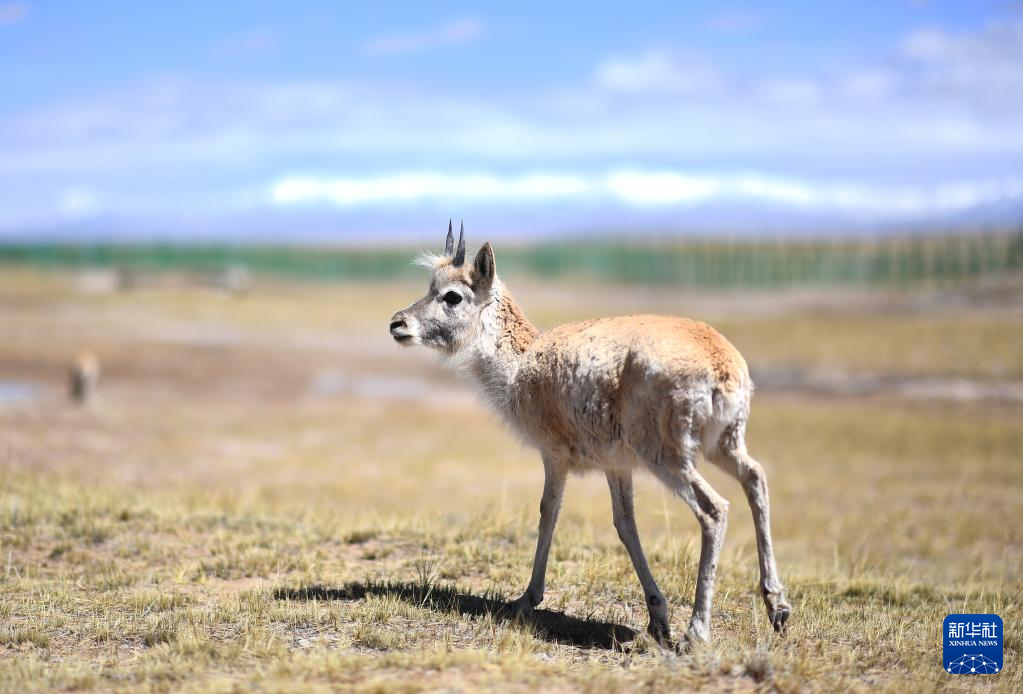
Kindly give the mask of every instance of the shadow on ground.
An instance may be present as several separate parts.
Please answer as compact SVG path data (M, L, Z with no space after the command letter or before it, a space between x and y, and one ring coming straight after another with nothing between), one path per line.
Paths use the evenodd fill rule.
M351 582L340 587L312 586L300 588L280 588L274 591L275 600L362 600L369 596L392 596L421 607L479 617L490 615L507 623L517 621L509 602L495 595L480 596L461 592L454 588L408 582ZM617 649L636 638L639 632L623 625L589 619L580 619L562 613L538 608L528 622L535 627L538 637L553 643L577 646L581 648Z

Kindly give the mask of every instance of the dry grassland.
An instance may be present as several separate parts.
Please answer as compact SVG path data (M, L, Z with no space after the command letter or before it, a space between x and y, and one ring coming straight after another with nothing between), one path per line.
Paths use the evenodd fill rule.
M0 690L210 691L351 689L390 691L500 689L518 691L839 690L1023 689L1023 402L941 396L941 383L1005 384L1023 382L1023 301L1001 290L915 295L682 295L664 290L522 285L518 298L541 326L572 318L643 310L679 313L711 320L740 347L768 383L756 396L748 443L769 473L776 552L795 612L783 637L772 633L756 590L756 550L750 517L739 485L703 464L709 480L732 504L713 617L714 644L683 656L663 651L647 640L642 595L625 551L612 530L605 482L598 476L571 479L553 548L546 599L534 622L517 624L504 609L528 582L542 475L537 455L521 446L427 355L398 350L386 335L386 319L423 289L412 285L258 286L236 298L187 287L90 296L75 292L69 277L16 273L0 277ZM699 528L684 506L644 477L637 484L639 523L652 568L673 607L672 628L683 633L693 597ZM1005 620L1006 667L1001 675L975 679L945 674L941 667L941 624L946 613L995 612ZM99 354L105 368L97 402L83 410L65 401L64 366L73 353L85 347ZM802 389L797 375L822 372L871 378L878 391L838 397ZM889 379L937 382L937 397L911 398L884 389Z

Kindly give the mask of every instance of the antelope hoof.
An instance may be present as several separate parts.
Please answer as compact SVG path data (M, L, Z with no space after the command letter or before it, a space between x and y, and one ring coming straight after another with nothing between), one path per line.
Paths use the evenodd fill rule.
M666 620L651 619L648 625L647 632L659 645L666 647L671 647L671 639L670 626Z
M688 651L698 645L706 644L710 642L709 630L699 628L691 624L685 635L686 649Z
M509 603L509 608L512 614L516 619L523 620L530 618L534 612L534 604L527 594Z
M769 610L769 616L774 630L778 633L782 633L790 616L791 610L787 604L782 604L774 608Z

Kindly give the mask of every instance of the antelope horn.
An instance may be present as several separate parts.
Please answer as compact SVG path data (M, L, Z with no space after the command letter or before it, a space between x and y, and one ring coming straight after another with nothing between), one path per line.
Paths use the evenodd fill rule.
M453 255L454 249L454 244L452 222L449 218L449 227L447 233L445 245L445 255L449 257Z
M453 259L453 264L455 267L459 267L463 265L465 258L464 224L464 220L461 224L460 232L457 249Z

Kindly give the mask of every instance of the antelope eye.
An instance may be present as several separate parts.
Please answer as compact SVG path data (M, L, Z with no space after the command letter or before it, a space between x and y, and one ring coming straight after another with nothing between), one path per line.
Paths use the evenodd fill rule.
M457 292L453 291L448 291L443 297L443 301L450 306L454 306L460 303L463 299L462 295Z

